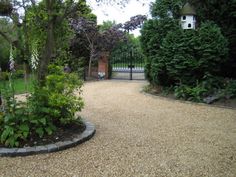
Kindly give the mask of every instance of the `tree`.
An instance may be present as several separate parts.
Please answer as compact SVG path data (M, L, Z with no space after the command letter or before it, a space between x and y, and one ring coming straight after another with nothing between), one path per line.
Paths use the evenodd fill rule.
M176 19L177 18L180 16L180 10L182 6L183 6L185 2L184 1L186 0L171 0L173 1L165 0L156 0L155 3L152 3L151 8L151 13L152 17L164 18L168 17L172 17Z
M88 74L90 77L91 71L91 66L92 60L96 59L96 45L99 33L98 31L98 27L96 23L97 22L87 20L84 18L82 17L77 20L72 20L71 23L73 27L76 31L78 34L83 35L87 42L86 44L87 48L90 52L89 63L89 69Z
M151 19L145 22L141 31L141 36L140 38L141 46L146 57L145 68L145 74L147 79L152 83L153 81L152 70L151 70L153 63L153 61L158 54L159 51L162 43L169 31L174 31L179 28L178 21L172 18L166 17L165 18L155 19Z
M17 41L26 43L20 45L14 41L10 41L11 38L0 32L2 36L17 47L21 49L22 59L29 58L30 53L29 51L30 49L28 40L27 17L26 15L21 17L16 9L22 7L27 15L28 8L35 12L35 21L43 19L42 27L44 34L43 40L44 44L41 46L45 46L41 50L38 71L38 79L40 84L44 86L45 77L47 73L47 67L50 62L55 57L57 52L56 49L56 43L57 37L56 35L61 25L65 24L68 19L77 15L79 11L79 7L86 2L85 0L77 1L71 0L65 1L47 0L43 0L38 4L33 0L14 0L11 5L13 10L9 9L9 13L5 14L10 17L11 17L14 22L14 25L20 29L18 34ZM37 13L37 7L41 6L43 9L43 13ZM128 3L128 1L119 0L119 5ZM96 1L99 3L107 4L108 1ZM24 35L20 34L23 30ZM27 54L27 56L23 55Z
M39 63L38 73L38 77L39 83L43 85L45 80L45 77L47 73L47 67L50 61L55 57L56 50L56 40L58 39L58 35L56 35L58 31L65 23L68 17L72 16L78 12L78 9L82 2L80 1L76 3L72 0L73 1L68 1L44 0L38 4L33 0L14 0L12 4L13 10L6 14L5 15L13 20L15 26L18 30L17 40L12 40L10 34L6 34L1 31L0 30L0 34L10 43L21 50L21 53L24 59L29 58L29 44L28 28L30 25L27 26L28 19L26 18L30 16L28 13L29 11L33 12L33 17L35 22L41 22L38 28L35 28L35 30L43 30L38 33L44 33L43 37L41 38L44 48L41 49L41 55ZM19 8L23 8L26 15L20 16L16 9ZM40 7L41 13L36 13L39 11L36 7ZM24 44L20 43L24 42Z
M183 80L190 77L185 76L188 75L192 78L188 80L194 82L200 79L208 72L214 75L219 73L219 68L226 59L227 53L227 43L221 34L219 28L212 23L208 23L208 26L202 27L196 30L183 32L179 25L180 9L185 4L185 0L175 0L171 1L165 0L156 0L156 2L152 4L151 11L153 18L144 23L143 29L141 31L141 42L144 53L147 57L145 69L145 73L149 81L154 84L159 84L169 86ZM211 64L212 68L205 68L207 67L206 61ZM198 68L202 62L206 65ZM217 51L221 51L220 48L222 49L222 54L218 53ZM198 63L195 69L193 65ZM190 67L193 73L188 70ZM213 68L218 70L213 72ZM173 75L177 76L173 79ZM180 72L181 68L184 71ZM180 74L177 79L176 80L178 74ZM200 52L201 48L202 46L202 51ZM182 50L185 53L181 53Z
M197 81L201 82L206 75L210 75L215 76L219 74L221 64L227 60L227 41L221 32L219 27L212 23L204 23L196 30L190 30L184 31L183 29L179 28L174 31L169 32L163 40L160 48L157 54L154 58L151 67L151 75L153 80L153 84L158 84L166 86L174 86L184 84L192 86L196 84Z
M9 23L12 27L8 29L10 30L3 29L6 27L5 26L1 26L0 30L0 34L8 43L14 47L19 51L17 56L16 58L25 62L24 58L28 58L24 56L28 54L27 47L28 49L28 46L27 41L25 37L26 37L27 30L23 24L22 25L21 21L25 21L24 17L20 16L17 10L18 8L22 8L24 10L27 8L29 1L22 1L13 0L15 1L5 0L6 1L2 1L0 2L6 5L2 6L1 5L0 12L3 10L4 12L4 6L5 8L5 13L0 13L0 16L5 17L3 18L7 20L11 19L12 22ZM8 7L8 10L6 10L6 7Z
M220 27L222 31L224 36L228 39L229 43L229 59L224 65L222 69L221 75L229 77L236 77L236 62L235 58L236 52L236 15L236 1L232 0L227 1L221 0L216 0L218 1L212 0L205 1L197 0L188 0L195 8L197 12L197 22L198 24L209 21L213 21ZM175 0L171 1L167 0L156 0L152 5L151 9L151 13L153 17L163 18L165 16L172 16L176 19L178 19L180 10L187 1L185 0Z
M47 30L47 34L44 51L41 59L40 62L38 73L38 79L43 85L47 71L47 66L50 61L53 57L54 52L55 48L54 42L55 38L54 33L55 27L60 25L63 21L65 19L78 11L79 4L72 0L68 1L67 0L64 4L62 1L48 0L46 0L42 1L46 3L46 4L47 24L46 22ZM91 39L90 41L90 56L93 57L94 53L93 41ZM125 1L121 0L120 3L126 3L129 1ZM105 3L108 1L104 1L101 3ZM101 1L97 1L98 3Z
M9 55L10 44L1 36L0 37L0 65L1 69L4 71L8 69ZM0 19L0 25L2 29L3 32L3 27L5 28L4 31L6 31L10 30L12 25L5 19Z
M93 21L80 17L81 18L71 20L71 23L74 29L76 30L77 34L82 35L85 40L87 41L86 45L88 50L90 51L89 64L89 69L88 74L90 77L91 71L91 67L92 61L97 60L103 51L108 51L112 50L112 49L118 41L122 39L124 35L123 31L120 30L120 25L115 25L106 30L102 31L103 30L99 31L99 26L95 23L97 22Z
M103 21L103 24L99 25L99 30L102 32L109 29L113 26L117 24L116 23L115 21L111 21L107 20L109 21Z
M235 77L236 79L236 58L235 60L236 52L236 1L234 0L227 0L229 1L219 0L215 1L215 0L202 1L198 0L191 0L189 1L193 4L197 11L198 19L199 22L205 22L209 20L214 21L220 27L222 31L224 36L228 39L229 43L229 60L223 68L222 75L225 75L229 77Z

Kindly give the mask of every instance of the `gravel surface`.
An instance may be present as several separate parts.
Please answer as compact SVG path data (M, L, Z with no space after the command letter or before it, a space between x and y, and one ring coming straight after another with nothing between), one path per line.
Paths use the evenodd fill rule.
M108 81L103 81L99 82L90 82L85 84L84 91L84 95L86 106L81 115L96 125L97 132L91 140L74 148L51 154L12 158L0 158L0 176L4 176L9 177L14 176L21 177L32 176L73 177L146 177L200 177L204 176L211 177L236 177L236 110L219 108L194 104L188 104L147 95L140 93L141 88L146 82Z

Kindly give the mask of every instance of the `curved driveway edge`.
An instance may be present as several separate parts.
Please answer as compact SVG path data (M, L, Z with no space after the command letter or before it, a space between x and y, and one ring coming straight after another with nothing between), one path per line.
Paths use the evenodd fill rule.
M172 98L170 98L166 96L155 94L147 92L144 90L144 86L140 89L140 93L144 95L149 96L156 99L157 97L157 99L161 99L170 101L182 103L186 104L195 105L197 106L198 105L207 107L218 108L228 109L232 110L236 110L236 108L235 107L220 105L209 104L201 102L195 102L191 101Z
M0 148L0 157L4 157L9 156L7 157L25 156L37 154L49 153L67 149L68 148L70 148L80 144L92 138L96 132L95 125L87 121L84 121L86 128L81 134L79 134L74 138L69 141L59 141L53 144L44 145L40 146L29 147L19 148Z

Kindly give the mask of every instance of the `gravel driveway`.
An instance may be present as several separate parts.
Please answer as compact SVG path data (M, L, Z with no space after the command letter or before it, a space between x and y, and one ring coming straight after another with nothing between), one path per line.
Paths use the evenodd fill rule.
M85 84L84 91L84 95L86 106L82 113L83 117L96 124L97 132L94 138L83 144L71 149L51 154L12 158L0 158L0 176L4 176L8 177L12 176L21 177L32 176L73 177L146 177L200 177L204 176L211 177L236 177L236 110L217 108L208 106L184 103L177 101L173 101L140 93L141 88L146 82L110 81L104 81L100 82L90 82Z

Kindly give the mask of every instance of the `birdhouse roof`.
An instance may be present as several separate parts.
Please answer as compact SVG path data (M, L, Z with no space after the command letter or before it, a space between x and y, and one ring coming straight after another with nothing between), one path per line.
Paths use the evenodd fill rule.
M196 11L195 11L194 7L191 6L190 3L187 2L183 7L181 11L181 15L196 15Z

